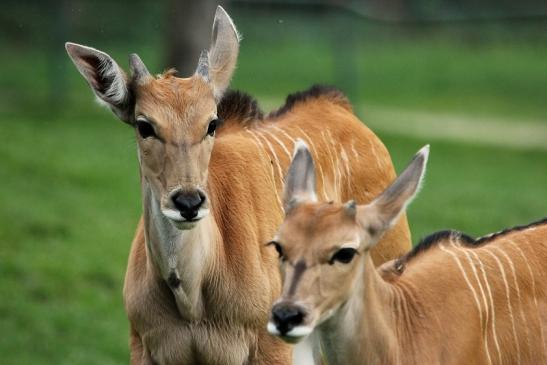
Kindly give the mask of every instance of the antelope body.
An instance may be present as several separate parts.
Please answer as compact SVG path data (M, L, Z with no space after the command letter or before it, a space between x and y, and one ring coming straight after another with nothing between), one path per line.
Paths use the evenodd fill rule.
M440 232L425 239L410 252L377 268L373 264L369 251L390 227L416 193L423 177L428 154L428 147L421 150L408 167L392 185L370 203L364 205L319 203L314 199L313 162L305 146L301 145L293 163L309 173L296 174L292 166L289 172L285 201L292 204L272 243L280 253L284 275L283 295L273 307L268 329L273 334L293 343L312 333L317 359L325 355L328 364L544 364L547 360L546 330L547 326L547 268L547 219L524 227L518 227L475 240L455 231Z
M350 197L366 203L395 177L389 154L378 138L355 117L345 97L337 90L316 87L288 98L285 106L264 118L253 99L241 93L226 91L236 63L239 41L233 22L219 6L214 21L212 47L200 59L196 73L191 78L176 78L172 71L153 78L137 55L130 56L131 75L127 75L109 55L95 49L70 43L66 45L68 53L99 99L110 107L121 120L135 127L141 176L143 215L131 247L124 289L125 304L130 322L131 364L286 364L291 362L291 348L266 332L269 308L280 292L281 284L275 251L264 245L283 218L281 193L295 140L300 137L308 142L317 161L319 196L323 199L341 201ZM373 253L375 264L398 257L410 247L409 230L404 216Z

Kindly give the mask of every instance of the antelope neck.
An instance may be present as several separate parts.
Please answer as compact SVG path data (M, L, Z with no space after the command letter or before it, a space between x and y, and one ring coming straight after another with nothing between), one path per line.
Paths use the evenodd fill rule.
M368 253L361 263L361 271L357 275L355 287L350 298L327 320L318 326L317 340L323 354L326 358L328 364L349 363L379 363L392 364L397 362L397 332L395 326L396 313L394 313L397 293L393 289L390 284L385 282L378 274Z
M199 320L203 313L202 284L208 272L213 255L213 246L218 235L214 232L218 232L211 213L197 222L195 227L189 230L179 230L161 212L159 199L155 195L148 182L143 177L142 184L144 219L144 230L149 261L156 275L166 282L174 295L178 309L182 317L188 320Z

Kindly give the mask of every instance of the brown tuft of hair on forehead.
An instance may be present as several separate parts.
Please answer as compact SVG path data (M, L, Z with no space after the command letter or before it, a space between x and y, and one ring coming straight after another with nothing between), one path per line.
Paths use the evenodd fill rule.
M169 68L162 73L157 75L157 79L167 79L171 78L176 77L176 76L178 72L175 68Z
M319 204L302 204L298 206L292 211L287 214L285 217L294 216L295 221L307 234L312 235L317 232L318 227L322 227L324 229L329 229L329 227L338 227L345 222L350 222L350 218L344 212L343 206L326 203L321 203Z

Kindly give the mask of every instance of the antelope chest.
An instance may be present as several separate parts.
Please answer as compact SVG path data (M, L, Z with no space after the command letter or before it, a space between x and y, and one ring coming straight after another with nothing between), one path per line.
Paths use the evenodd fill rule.
M151 330L143 336L143 344L155 364L211 364L240 365L248 362L256 348L256 335L251 331L235 326L230 327L206 322L180 324L175 327L168 326Z
M256 357L258 336L258 330L253 326L246 326L221 317L212 319L186 320L180 314L177 301L174 297L177 293L162 285L158 285L157 282L143 281L140 286L133 286L134 290L126 292L126 309L133 329L139 334L144 350L144 356L151 358L155 363L163 365L178 364L214 364L239 365L247 363Z

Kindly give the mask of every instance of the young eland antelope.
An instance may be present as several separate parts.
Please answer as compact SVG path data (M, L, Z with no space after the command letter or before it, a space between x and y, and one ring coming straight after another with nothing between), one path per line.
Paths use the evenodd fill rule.
M177 78L171 70L155 78L137 55L130 55L130 75L126 74L110 56L96 49L67 42L66 48L72 60L99 100L108 105L120 119L135 128L142 189L143 217L137 229L130 253L124 288L124 300L130 323L131 363L137 364L290 364L291 347L265 331L271 305L281 291L281 281L274 252L260 243L269 240L283 219L283 209L281 195L295 140L300 137L308 141L317 162L319 197L339 201L354 197L361 202L368 202L396 176L388 152L378 138L356 118L343 94L333 88L317 87L289 96L285 105L267 117L263 116L253 99L244 94L227 90L235 67L239 48L239 36L230 18L220 6L215 15L211 48L200 59L195 74L188 78ZM410 248L410 234L404 216L372 254L377 264L397 257Z
M290 207L271 245L275 247L280 256L283 279L282 295L272 308L268 331L290 343L296 343L311 333L316 361L337 364L546 364L547 345L544 328L547 323L547 268L547 220L507 230L475 240L459 232L445 231L431 235L408 253L377 268L373 265L370 252L416 194L424 174L429 148L424 146L392 185L371 202L363 205L317 202L315 195L314 164L308 149L302 143L297 150L287 177L285 200Z

